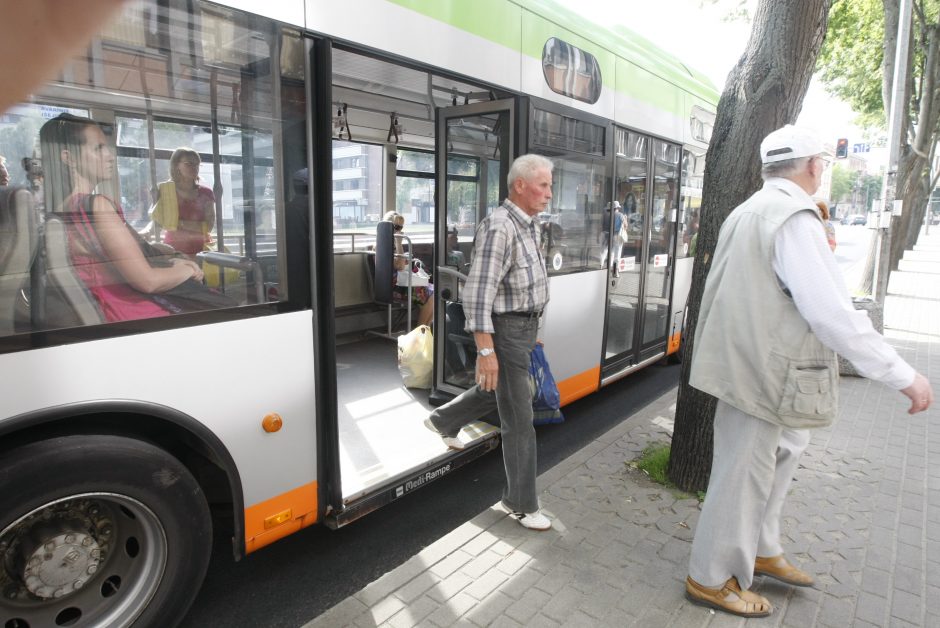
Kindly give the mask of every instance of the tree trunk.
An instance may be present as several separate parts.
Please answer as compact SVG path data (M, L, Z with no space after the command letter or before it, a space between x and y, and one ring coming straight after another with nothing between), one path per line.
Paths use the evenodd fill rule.
M892 219L891 251L890 266L891 270L897 270L901 258L905 250L912 247L922 223L929 193L926 187L929 180L928 163L926 159L917 154L909 153L901 161L898 174L897 198L903 199L903 211L900 217Z
M891 234L890 269L896 270L904 251L914 245L923 219L930 190L929 155L933 145L937 140L938 121L940 117L940 23L927 24L918 18L920 29L912 28L912 43L919 43L925 48L923 56L915 57L913 45L908 63L913 63L915 58L921 65L919 90L915 90L911 84L906 90L904 101L906 105L903 128L910 130L899 139L901 146L897 177L896 197L903 200L902 216L892 219ZM889 4L898 0L885 0L887 29L890 16L887 11ZM889 101L886 101L885 111L890 110Z
M798 1L760 0L753 22L751 35L744 54L731 72L718 106L715 124L706 158L700 228L685 326L684 355L693 356L694 334L705 281L721 224L732 210L761 186L759 144L769 132L797 119L826 31L830 0L804 0ZM683 362L669 467L669 479L685 491L705 491L710 470L712 446L712 425L716 403L714 399L688 385L691 358Z

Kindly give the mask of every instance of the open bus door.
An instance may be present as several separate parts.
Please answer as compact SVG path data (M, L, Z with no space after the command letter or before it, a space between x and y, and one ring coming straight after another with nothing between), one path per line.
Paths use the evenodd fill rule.
M508 99L437 109L436 158L437 185L436 240L438 244L435 255L435 365L431 402L443 402L473 385L476 354L474 339L464 329L465 320L462 307L461 291L470 263L475 232L480 221L508 195L507 177L514 152L516 116L516 101Z
M615 132L616 149L615 198L620 204L628 234L619 260L612 262L609 271L608 305L602 378L616 376L661 358L665 353L670 322L669 317L675 266L676 225L681 147L619 128Z

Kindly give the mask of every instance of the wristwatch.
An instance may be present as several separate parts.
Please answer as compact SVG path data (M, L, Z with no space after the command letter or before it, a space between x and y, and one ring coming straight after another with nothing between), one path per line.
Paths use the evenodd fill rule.
M478 351L478 355L482 357L485 357L490 355L494 353L494 349L492 348L486 347L488 348L483 348L479 350Z

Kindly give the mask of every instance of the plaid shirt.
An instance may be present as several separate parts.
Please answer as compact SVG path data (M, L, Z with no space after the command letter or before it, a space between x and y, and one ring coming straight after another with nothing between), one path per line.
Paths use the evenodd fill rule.
M538 222L507 199L480 223L476 233L472 263L463 293L463 303L467 332L495 333L491 315L511 312L542 312L549 299L548 277L540 246L540 232Z

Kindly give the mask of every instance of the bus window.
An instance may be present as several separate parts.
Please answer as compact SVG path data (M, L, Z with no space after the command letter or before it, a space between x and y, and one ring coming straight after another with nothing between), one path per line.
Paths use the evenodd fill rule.
M682 175L680 205L679 234L676 256L679 258L694 257L700 223L700 217L704 168L704 152L698 153L688 150L683 150L682 164Z
M435 212L435 174L433 153L399 148L396 164L396 211L405 218L406 232L415 248L415 255L430 268Z
M349 247L349 235L357 230L374 232L375 223L381 220L384 205L383 170L383 147L376 145L338 140L333 140L332 164L333 174L333 217L335 240L334 247Z
M591 104L595 104L601 95L602 80L599 66L595 57L591 54L558 38L551 37L546 42L543 48L542 58L543 74L549 87L555 92Z
M25 240L33 249L25 253L33 258L42 250L44 264L17 270L19 279L3 282L2 303L13 304L0 310L0 335L46 329L144 319L287 300L284 205L292 197L284 167L299 169L307 163L305 141L284 141L277 154L274 140L286 127L306 124L303 81L273 75L278 65L276 38L298 42L296 34L279 33L273 23L209 5L200 5L192 12L163 7L168 17L148 24L130 10L104 30L100 40L34 96L34 104L22 104L8 112L0 137L0 150L17 163L25 158L35 166L25 186L30 190L29 219L16 223ZM299 264L291 280L309 283L309 272ZM158 232L152 229L155 209L165 223ZM174 151L191 156L170 167ZM16 196L15 205L22 209L25 197ZM225 32L225 46L219 46L219 33Z
M544 154L554 162L553 181L553 197L549 211L541 215L543 234L542 240L549 274L561 274L601 268L607 263L603 236L604 212L611 182L610 168L605 157L605 127L571 117L539 109L533 109L533 152Z

